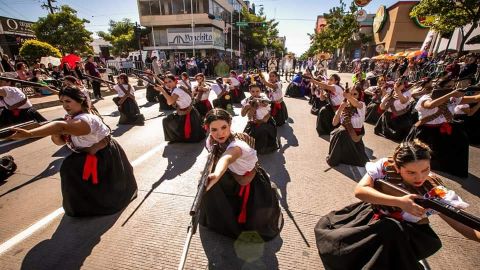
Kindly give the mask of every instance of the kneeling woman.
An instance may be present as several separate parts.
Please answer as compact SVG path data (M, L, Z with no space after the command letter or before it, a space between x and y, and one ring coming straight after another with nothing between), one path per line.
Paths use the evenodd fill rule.
M248 116L248 122L245 128L244 132L253 137L256 141L255 148L259 154L264 154L276 151L279 147L277 140L277 130L274 119L270 116L270 102L266 97L261 95L260 89L258 85L250 85L250 97L243 100L241 114L243 116Z
M66 145L74 151L65 159L60 167L61 186L65 213L70 216L91 216L112 214L124 209L137 194L137 186L132 167L123 149L110 135L110 130L99 117L90 113L88 108L87 99L78 88L66 87L60 91L59 98L67 114L65 121L55 121L40 127L31 130L15 129L16 133L12 135L10 139L22 139L26 138L50 136L53 142L58 145Z
M207 113L212 109L212 105L209 100L210 89L211 90L210 86L205 83L205 78L203 73L198 73L195 77L197 84L194 88L193 93L195 99L194 106L197 110L201 116L203 119Z
M200 115L196 109L192 105L192 99L190 94L183 90L176 87L177 83L174 75L166 75L165 81L164 79L165 85L168 89L173 89L171 95L167 92L163 86L156 86L157 91L160 91L170 105L176 104L176 111L163 119L163 127L165 139L166 141L175 142L198 142L205 138L206 134L202 126L202 120Z
M332 74L329 78L327 83L315 80L311 81L320 88L324 90L326 96L325 99L328 100L328 104L322 107L318 112L316 127L317 132L319 136L324 135L329 135L333 131L334 127L332 123L335 113L344 99L343 94L344 90L342 86L340 86L340 78L338 74Z
M271 114L273 117L277 126L282 126L287 121L288 117L288 113L286 105L283 99L282 88L282 84L276 71L269 72L269 76L268 83L263 77L263 75L260 75L261 82L267 87L268 96L272 103L271 106Z
M210 132L210 136L207 140L207 148L214 156L215 165L214 170L210 175L206 193L203 199L200 214L200 224L212 230L235 239L241 237L242 232L253 231L266 241L271 240L279 234L283 221L279 206L279 202L275 191L266 172L259 166L256 152L253 146L255 142L253 138L243 133L231 133L232 117L227 111L220 109L213 109L207 114L205 122Z
M332 167L342 163L350 165L363 167L369 160L365 152L365 148L362 137L365 133L363 125L365 117L366 107L364 102L358 100L360 92L355 88L354 88L344 93L345 100L336 112L332 124L338 127L332 131L330 140L329 153L326 159L327 163Z
M428 146L417 140L401 144L396 148L392 158L384 158L366 165L367 173L360 181L355 189L355 196L363 201L346 207L339 211L334 211L321 218L315 228L315 235L320 256L326 269L424 269L418 262L432 255L441 248L441 241L429 225L428 215L436 213L416 204L414 199L421 198L427 193L431 194L443 185L439 178L430 173L430 154ZM441 218L454 229L469 239L480 241L480 233L440 213ZM384 193L378 184L378 180L383 180L402 187L412 193L401 197L394 196ZM449 200L450 204L463 209L469 205L456 196L454 200ZM452 190L447 192L451 195L455 195Z
M113 100L118 107L120 114L119 125L124 124L140 125L144 125L145 118L140 112L137 102L136 102L134 93L135 91L133 87L128 83L128 76L125 74L120 74L117 79L118 82L119 83L112 88L119 94Z

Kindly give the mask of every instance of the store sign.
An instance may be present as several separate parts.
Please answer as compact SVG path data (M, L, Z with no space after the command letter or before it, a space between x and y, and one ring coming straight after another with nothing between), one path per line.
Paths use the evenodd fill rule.
M33 23L31 22L15 19L3 17L0 17L1 30L0 33L5 34L23 35L26 36L35 37L35 35L32 29L31 28Z
M363 7L369 4L372 0L354 0L356 6L357 5L359 7Z
M356 20L359 22L365 21L367 17L367 12L363 9L359 9L356 14Z
M378 9L375 15L373 25L373 29L375 33L378 33L383 27L388 17L388 11L387 11L385 6L383 5L381 5Z
M198 45L214 45L214 36L213 32L214 32L212 27L199 27L195 28L193 34L191 28L168 28L167 33L168 45L185 46L192 46L193 44Z

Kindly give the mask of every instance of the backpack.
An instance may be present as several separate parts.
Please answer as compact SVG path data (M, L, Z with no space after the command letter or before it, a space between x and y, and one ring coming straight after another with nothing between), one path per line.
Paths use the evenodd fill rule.
M8 155L0 158L0 181L4 181L11 175L16 171L17 167L12 156Z

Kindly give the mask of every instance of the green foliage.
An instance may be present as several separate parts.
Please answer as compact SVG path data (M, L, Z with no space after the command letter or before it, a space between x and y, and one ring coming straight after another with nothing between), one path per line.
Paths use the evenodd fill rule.
M62 56L59 50L51 45L47 43L36 40L26 40L20 49L20 54L28 63L32 63L38 60L42 57L51 56L61 58Z
M445 35L453 32L456 28L464 26L471 23L472 25L471 29L467 32L461 31L463 38L460 47L460 51L463 51L463 48L466 41L477 26L480 19L480 10L478 0L459 0L455 1L447 0L423 0L411 10L410 16L414 17L416 16L421 17L434 16L435 19L426 24L436 31Z
M327 22L327 26L319 33L314 34L310 34L311 45L305 54L305 57L309 57L315 55L316 53L323 52L333 53L337 48L350 47L353 41L352 35L358 31L359 25L356 19L355 13L357 12L358 8L353 1L348 8L344 1L340 0L340 5L337 7L330 8L329 13L323 14ZM362 42L369 39L363 37Z
M66 5L63 5L58 13L50 14L46 17L41 17L37 22L32 25L32 29L35 33L38 40L46 42L55 47L59 48L62 53L89 53L93 52L92 48L87 43L92 41L91 34L93 34L85 29L85 23L89 22L88 20L77 18L77 11Z
M278 55L285 51L278 37L279 33L278 26L279 23L274 20L267 20L263 13L262 8L259 12L259 15L251 14L247 9L243 9L241 16L243 21L249 22L249 26L241 28L241 40L245 46L245 55L248 60L253 58L266 48L274 51Z
M98 35L111 43L113 47L112 53L115 55L128 54L128 52L139 49L138 41L138 37L135 31L135 25L129 18L125 18L119 22L111 20L109 23L109 28L108 33L102 31L98 32ZM137 33L139 36L146 34L147 30L144 29Z

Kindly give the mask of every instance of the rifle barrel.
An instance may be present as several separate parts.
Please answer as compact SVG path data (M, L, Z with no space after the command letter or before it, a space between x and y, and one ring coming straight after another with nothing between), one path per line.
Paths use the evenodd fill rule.
M13 82L21 84L27 86L37 87L41 88L42 87L46 87L46 85L29 81L12 78L1 76L0 75L0 80ZM48 86L51 87L53 86Z
M104 80L100 78L86 74L83 74L84 77L90 80L93 80L101 82L112 85L116 85L116 83L110 81Z

